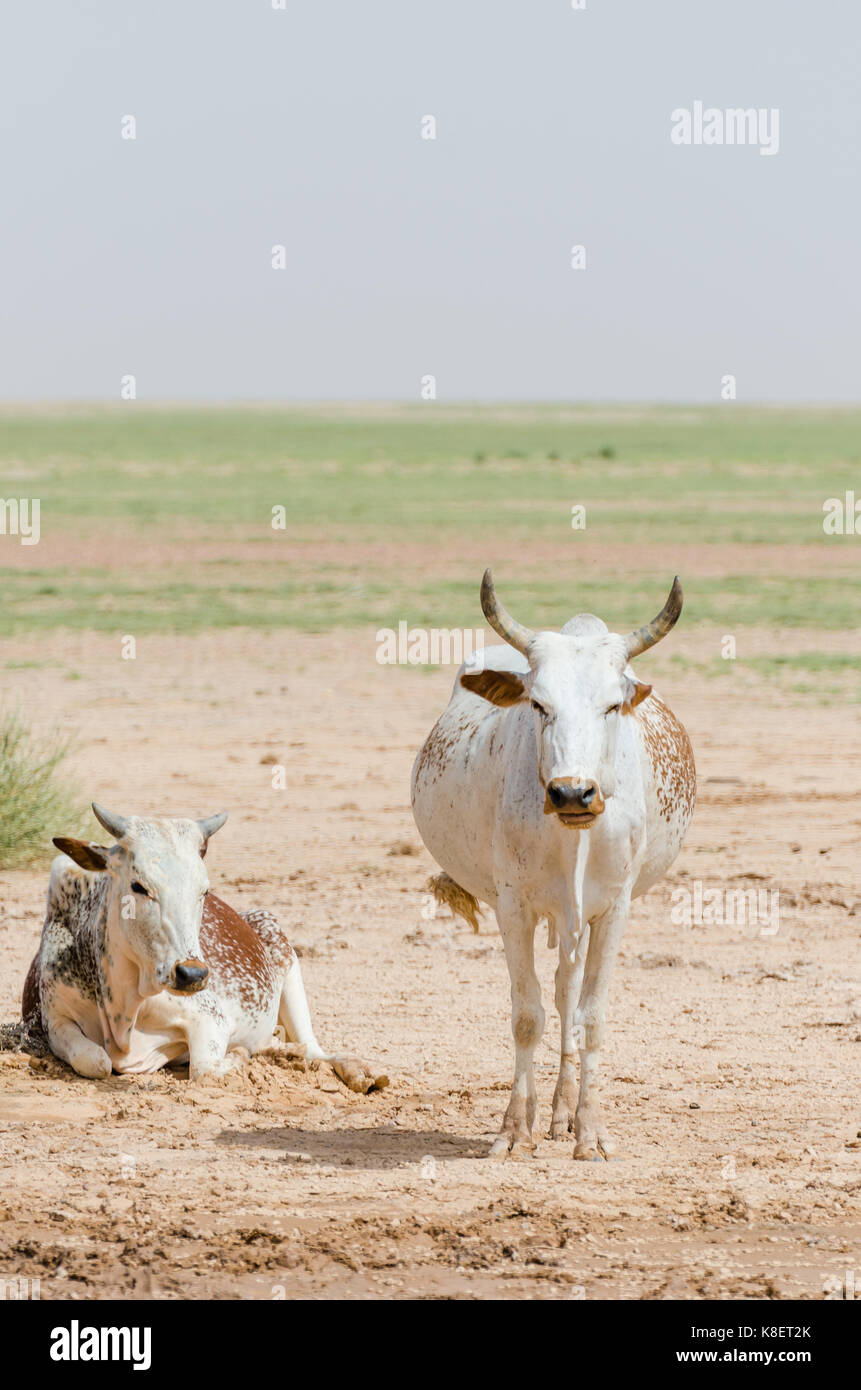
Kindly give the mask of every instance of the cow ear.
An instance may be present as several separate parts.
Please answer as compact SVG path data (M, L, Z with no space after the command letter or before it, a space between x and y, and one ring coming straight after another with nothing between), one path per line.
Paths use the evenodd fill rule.
M499 707L509 707L526 699L526 688L522 680L515 673L488 669L474 673L466 673L460 677L460 682L463 687Z
M627 714L632 713L635 708L652 693L653 686L635 680L633 693L623 707L623 713Z
M106 870L109 859L109 850L94 843L63 837L55 837L52 842L59 850L70 858L80 867L86 870L95 872Z

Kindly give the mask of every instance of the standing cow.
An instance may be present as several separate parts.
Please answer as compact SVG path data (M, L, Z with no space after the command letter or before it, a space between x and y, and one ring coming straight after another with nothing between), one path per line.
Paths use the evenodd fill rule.
M211 892L204 860L209 839L228 817L222 813L201 821L118 816L93 803L94 815L117 842L110 847L61 837L53 842L63 852L52 865L42 939L25 983L22 1008L25 1024L42 1028L53 1052L85 1077L102 1080L114 1072L150 1073L172 1063L188 1062L191 1080L224 1075L248 1055L270 1046L279 1021L291 1042L304 1045L307 1060L328 1060L350 1090L364 1092L388 1083L356 1058L324 1052L314 1034L298 959L272 913L262 910L240 915Z
M419 752L412 774L412 805L419 833L445 873L435 880L438 895L473 922L479 899L495 908L511 979L515 1072L509 1106L491 1154L532 1153L536 1105L532 1057L543 1032L544 1014L534 964L534 930L543 917L560 945L555 994L561 1022L561 1066L553 1100L551 1135L558 1140L574 1129L576 1159L598 1159L615 1151L601 1112L597 1074L611 974L632 901L660 878L679 852L695 802L695 767L688 735L661 699L635 676L628 662L663 638L676 623L684 600L677 576L662 612L650 623L624 637L609 632L604 622L588 613L574 617L558 632L528 630L498 603L489 569L481 586L481 605L488 623L508 645L490 647L460 669L449 704ZM577 1093L575 1049L580 1052L580 1087Z

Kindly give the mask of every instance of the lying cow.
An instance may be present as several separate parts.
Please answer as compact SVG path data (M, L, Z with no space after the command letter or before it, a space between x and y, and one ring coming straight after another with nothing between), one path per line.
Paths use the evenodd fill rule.
M515 1073L510 1102L492 1153L532 1152L536 1105L532 1057L543 1032L544 1016L534 962L534 928L543 917L560 945L555 998L561 1021L561 1065L553 1102L551 1137L560 1138L575 1129L575 1158L596 1159L615 1150L600 1109L597 1075L611 973L632 900L656 882L675 859L691 818L695 796L695 763L685 730L650 686L639 681L628 663L667 634L681 613L682 591L677 577L661 614L626 637L609 633L603 621L589 614L572 618L559 632L531 631L512 618L498 602L489 569L482 582L481 603L487 622L509 644L485 649L476 663L461 667L449 704L420 751L413 770L412 800L415 820L427 848L446 872L436 882L438 895L473 923L479 899L494 907L503 939L511 983ZM577 1094L576 1049L581 1057Z
M290 1042L304 1045L307 1060L328 1060L349 1089L362 1093L387 1083L355 1058L324 1053L313 1031L298 959L273 915L263 910L240 915L210 892L204 860L209 839L225 822L225 813L204 820L124 818L92 805L99 823L119 842L109 848L64 837L53 841L63 853L53 861L41 944L28 973L22 1004L25 1024L42 1028L53 1052L83 1076L100 1080L115 1072L151 1073L173 1063L188 1062L191 1080L222 1075L252 1054L271 1045L276 1024L281 1023Z

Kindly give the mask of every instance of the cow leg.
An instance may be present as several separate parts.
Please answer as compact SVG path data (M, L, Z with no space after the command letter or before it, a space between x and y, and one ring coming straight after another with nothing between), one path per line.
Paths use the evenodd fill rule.
M54 1018L47 1021L48 1039L52 1052L71 1066L77 1074L90 1079L105 1079L113 1073L111 1060L104 1048L87 1038L77 1023L67 1018Z
M231 1032L228 1020L220 1005L207 993L208 1007L203 1011L196 996L190 1000L184 1027L188 1044L189 1080L196 1083L204 1080L208 1077L220 1078L249 1061L249 1053L243 1048L229 1049Z
M574 1127L574 1117L578 1093L577 1062L578 1035L582 1038L582 1032L575 1023L575 1015L582 987L589 936L589 927L586 923L577 942L575 961L571 961L569 954L561 947L555 979L555 998L561 1026L561 1048L560 1069L553 1099L550 1137L556 1140L565 1138Z
M200 1083L210 1078L219 1079L233 1071L243 1068L250 1060L250 1053L243 1047L228 1050L211 1049L206 1048L202 1051L189 1047L189 1083Z
M307 1061L330 1060L330 1055L325 1052L315 1036L299 961L294 953L286 971L279 1008L279 1021L284 1028L289 1041L304 1046Z
M626 925L630 903L630 891L625 891L605 914L591 921L583 984L579 1003L574 1015L574 1023L580 1030L580 1089L575 1119L575 1159L598 1160L615 1152L616 1146L607 1133L602 1114L597 1077L600 1051L605 1029L606 1003L612 971Z
M261 909L243 914L246 921L253 925L283 967L284 971L278 1018L290 1042L304 1046L306 1059L311 1062L328 1061L338 1076L351 1091L365 1093L374 1088L380 1089L388 1083L388 1078L377 1074L359 1058L331 1054L324 1051L314 1032L299 961L286 936L274 915L267 910Z
M304 1045L307 1061L328 1061L339 1078L353 1092L364 1094L373 1089L382 1089L389 1084L389 1079L355 1056L326 1053L316 1038L313 1027L299 961L293 952L292 961L286 970L279 1009L279 1020L291 1042Z
M298 957L274 914L267 909L255 909L242 914L244 920L249 923L263 940L272 959L284 969L278 1013L278 1020L290 1042L303 1045L307 1061L331 1060L318 1041L315 1035Z
M534 1051L543 1034L544 1016L539 985L534 965L534 939L535 923L518 907L507 909L498 904L497 913L510 975L512 1008L512 1029L515 1045L515 1070L510 1099L500 1132L490 1150L490 1157L531 1155L534 1149L533 1134L536 1112L536 1095L533 1067Z

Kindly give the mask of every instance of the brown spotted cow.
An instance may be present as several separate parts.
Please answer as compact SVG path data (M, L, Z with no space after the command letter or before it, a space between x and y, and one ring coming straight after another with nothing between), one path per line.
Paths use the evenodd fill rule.
M260 910L240 915L210 891L204 858L210 836L225 823L225 813L201 821L117 816L94 804L94 815L117 842L109 847L67 838L53 840L62 854L53 861L42 939L25 984L22 1007L25 1024L43 1029L52 1051L83 1076L100 1080L115 1072L149 1073L171 1064L188 1063L191 1080L223 1075L254 1053L271 1046L276 1025L281 1024L290 1042L302 1045L308 1061L327 1060L350 1090L365 1092L388 1083L356 1058L324 1052L314 1034L298 959L272 913Z

